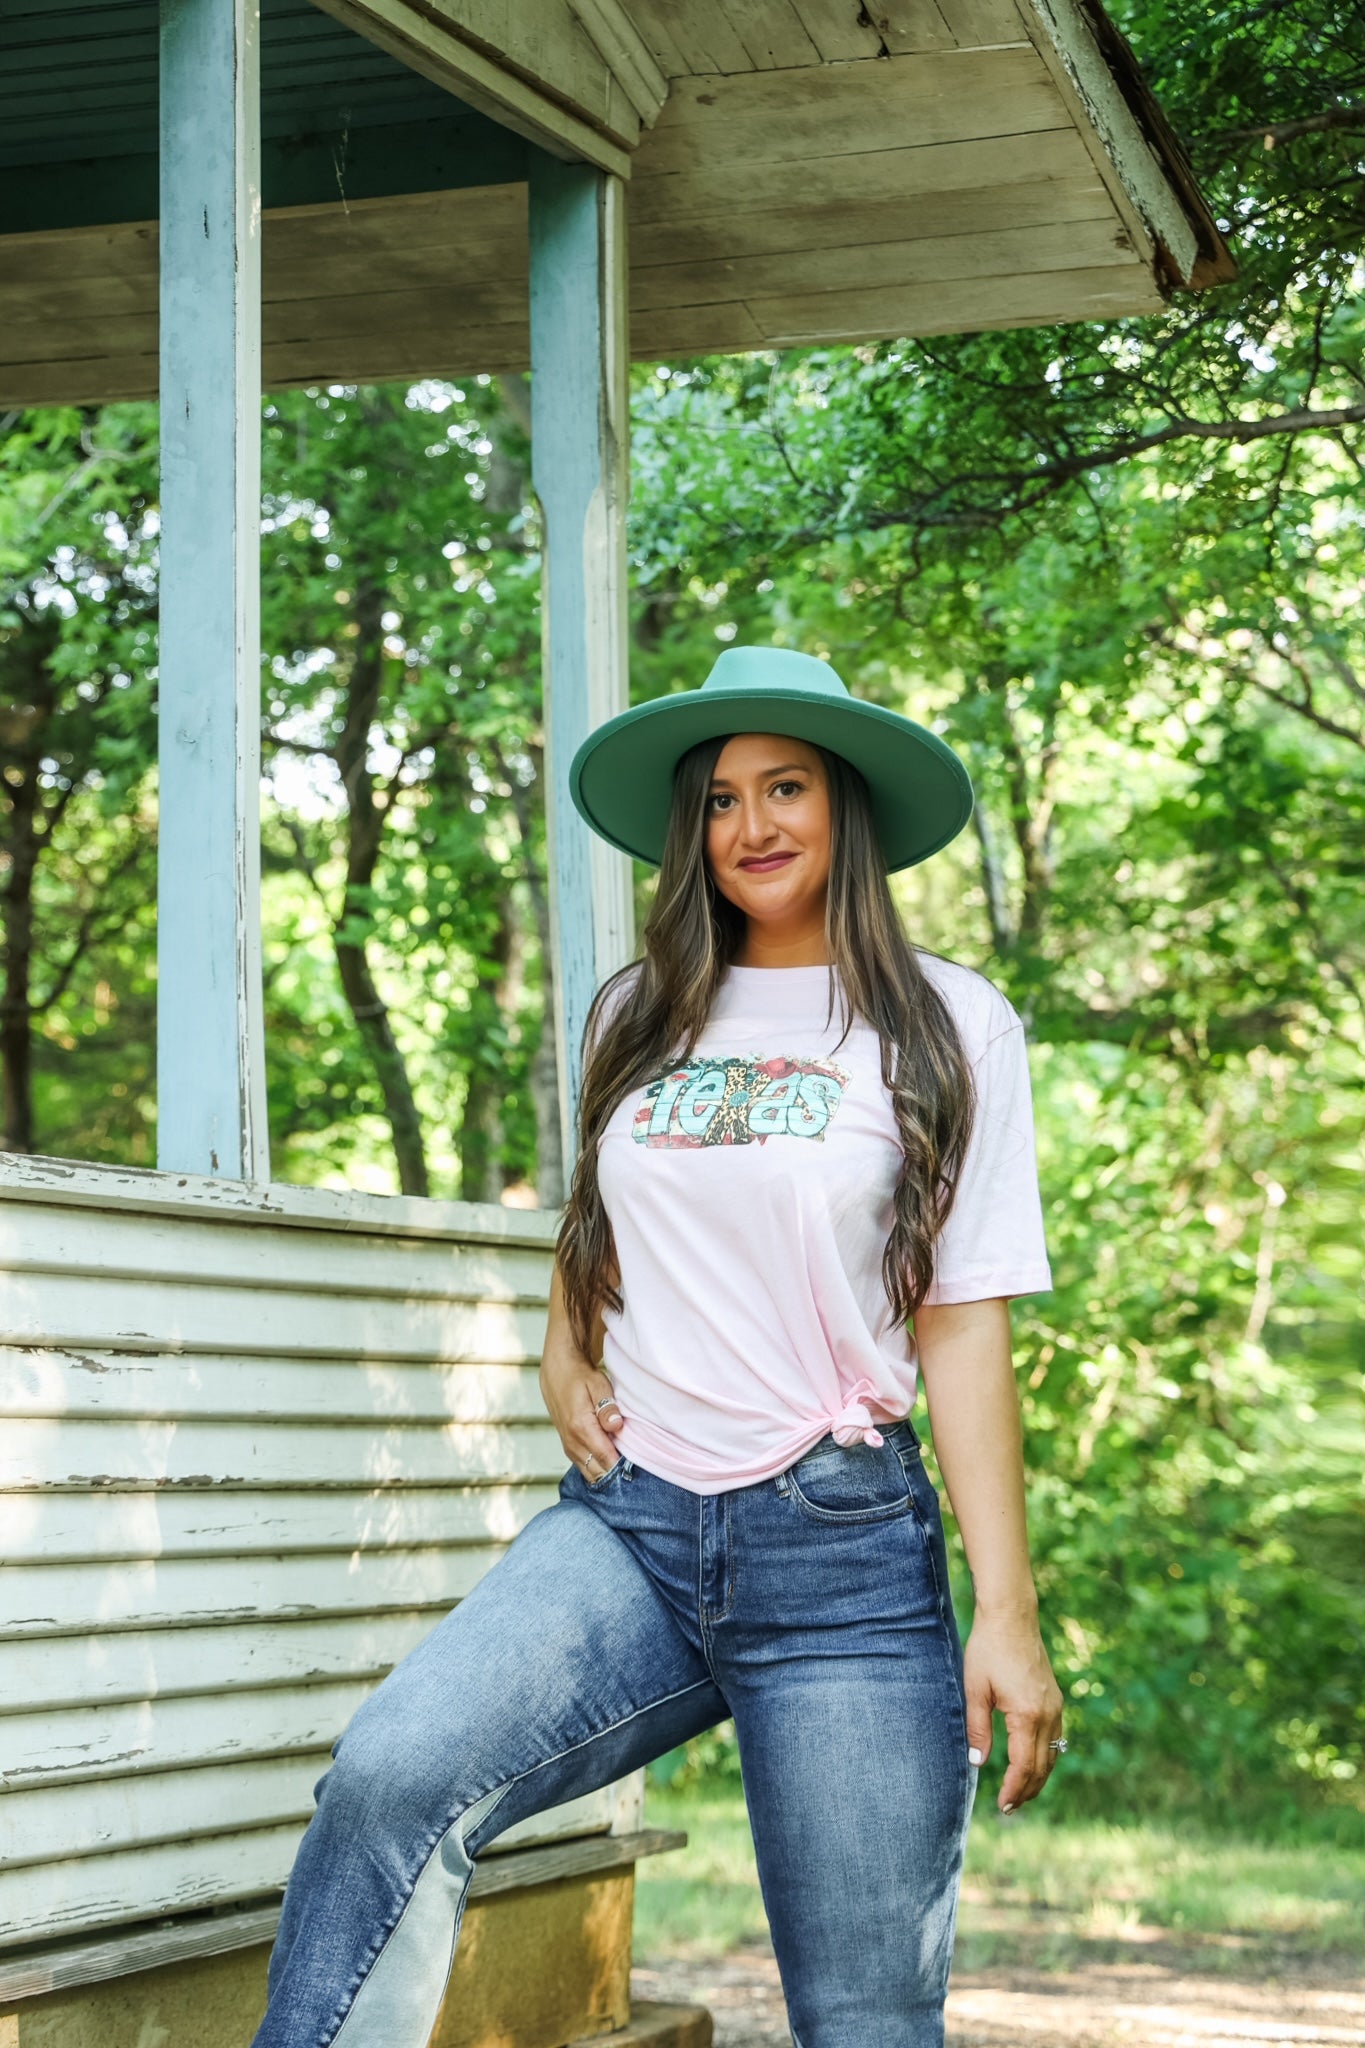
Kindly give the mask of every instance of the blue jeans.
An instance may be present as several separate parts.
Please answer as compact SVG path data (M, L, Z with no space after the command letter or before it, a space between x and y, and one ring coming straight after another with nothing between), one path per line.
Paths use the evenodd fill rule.
M269 2002L254 2048L425 2048L446 1984L476 1855L505 1828L542 1809L606 1785L732 1715L762 1889L796 2048L938 2048L953 1941L962 1858L978 1775L968 1756L961 1646L952 1609L938 1500L909 1418L887 1428L881 1447L823 1440L777 1477L709 1496L679 1488L622 1457L592 1484L570 1466L554 1503L535 1515L469 1594L367 1699L336 1744L290 1878L269 1970Z

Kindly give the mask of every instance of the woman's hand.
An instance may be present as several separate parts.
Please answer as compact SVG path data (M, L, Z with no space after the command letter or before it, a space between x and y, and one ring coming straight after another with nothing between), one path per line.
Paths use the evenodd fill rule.
M1028 1617L976 1617L964 1652L968 1739L977 1760L984 1764L992 1750L994 1710L1003 1712L1007 1730L1008 1762L997 1805L1005 1813L1040 1794L1059 1755L1047 1745L1062 1732L1063 1700L1035 1619Z
M612 1384L604 1369L593 1366L574 1342L564 1301L561 1277L557 1262L552 1275L546 1337L539 1373L541 1397L559 1436L566 1455L589 1481L601 1478L619 1456L613 1438L624 1419L615 1400ZM599 1311L593 1333L595 1355L601 1356L603 1321Z
M539 1379L542 1398L567 1455L589 1481L601 1478L619 1456L613 1439L624 1419L614 1397L610 1379L602 1369L589 1367L580 1359L554 1364L542 1363ZM599 1412L597 1403L607 1401Z

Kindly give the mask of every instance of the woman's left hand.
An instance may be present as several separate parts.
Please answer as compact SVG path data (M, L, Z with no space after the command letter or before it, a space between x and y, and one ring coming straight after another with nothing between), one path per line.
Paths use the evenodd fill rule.
M968 1740L983 1765L988 1759L993 1741L993 1712L998 1709L1004 1714L1008 1744L1008 1763L997 1804L1006 1813L1040 1794L1059 1755L1047 1745L1061 1735L1063 1702L1036 1620L1023 1617L977 1617L971 1630L964 1652Z

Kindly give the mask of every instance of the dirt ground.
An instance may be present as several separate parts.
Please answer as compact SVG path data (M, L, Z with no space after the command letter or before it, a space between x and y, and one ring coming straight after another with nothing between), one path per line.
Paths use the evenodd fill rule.
M1152 1942L1106 1946L1062 1969L1032 1970L1023 1965L955 1969L948 2005L948 2048L1263 2048L1319 2048L1319 2044L1365 2046L1365 1979L1321 1959L1233 1957L1213 1945ZM642 1999L705 2003L715 2020L715 2048L790 2048L776 1963L766 1945L741 1948L720 1959L644 1959L633 1970L633 1994Z

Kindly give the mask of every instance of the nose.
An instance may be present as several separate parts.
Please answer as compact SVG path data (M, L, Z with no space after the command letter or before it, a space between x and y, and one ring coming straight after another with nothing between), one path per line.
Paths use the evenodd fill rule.
M760 852L772 839L775 827L760 793L752 792L747 796L741 796L741 811L740 834L741 857Z

